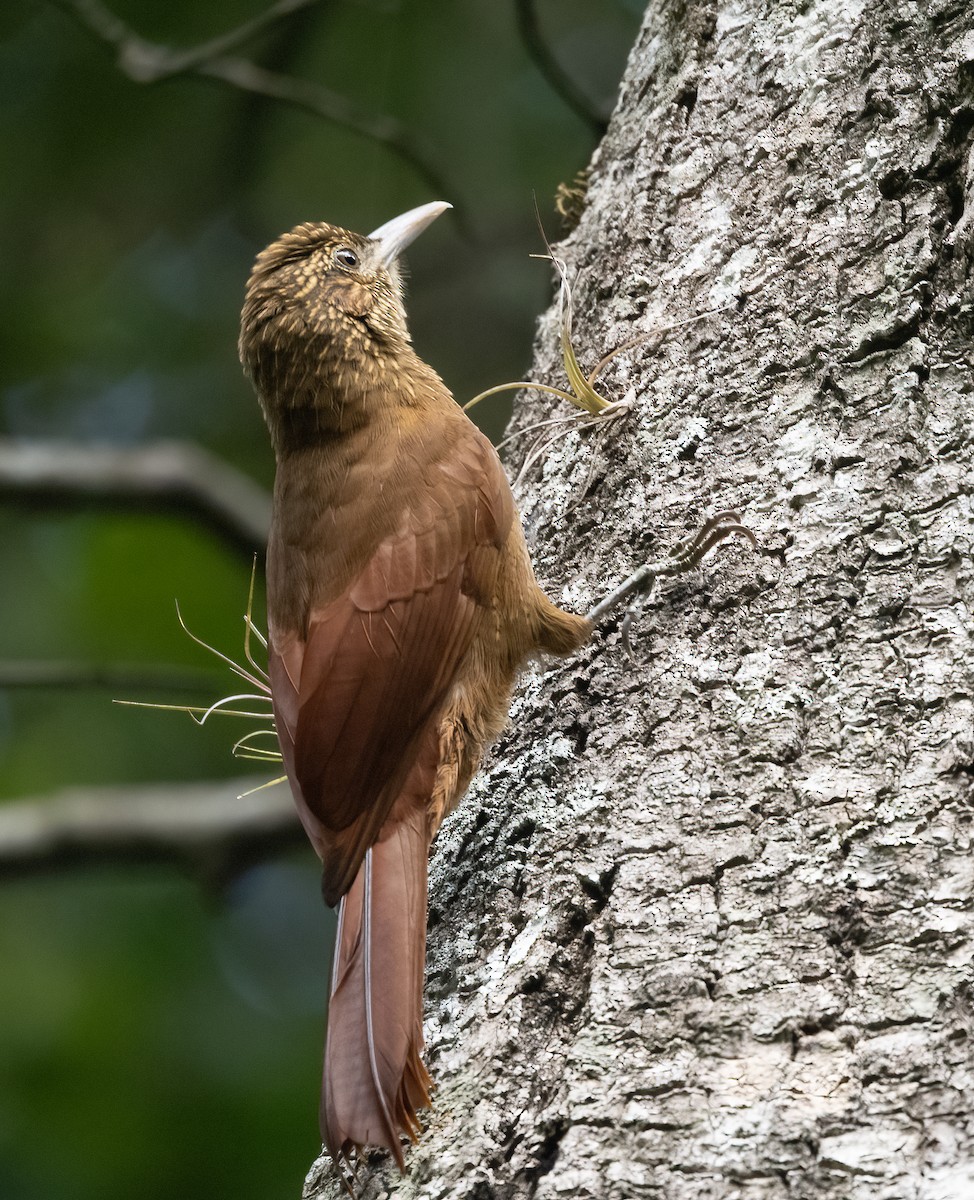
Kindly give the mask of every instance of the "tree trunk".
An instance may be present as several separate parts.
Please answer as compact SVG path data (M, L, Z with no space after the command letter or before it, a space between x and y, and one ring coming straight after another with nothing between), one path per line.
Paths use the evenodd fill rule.
M627 418L560 437L519 485L518 496L540 577L565 605L582 611L643 560L658 557L718 509L739 508L769 554L727 544L691 574L660 584L633 624L629 656L618 617L608 619L581 656L529 675L515 699L511 727L440 838L432 866L426 1033L437 1095L404 1181L377 1156L362 1172L364 1197L477 1198L967 1200L974 1195L974 978L972 524L974 261L974 10L968 1L767 4L757 0L675 0L650 7L592 178L582 222L561 249L575 282L575 344L586 370L626 339L721 308L618 357L605 372L604 394L633 404ZM543 320L534 378L561 383L555 313ZM517 427L566 409L521 397ZM338 1195L327 1171L314 1171L308 1194ZM535 434L515 444L515 472Z

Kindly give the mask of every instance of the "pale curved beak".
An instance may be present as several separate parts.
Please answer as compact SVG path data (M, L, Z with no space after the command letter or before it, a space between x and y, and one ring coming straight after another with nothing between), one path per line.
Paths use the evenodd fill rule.
M438 201L425 204L408 211L383 224L369 235L369 239L380 244L380 262L383 267L389 267L402 251L440 215L453 206L448 203Z

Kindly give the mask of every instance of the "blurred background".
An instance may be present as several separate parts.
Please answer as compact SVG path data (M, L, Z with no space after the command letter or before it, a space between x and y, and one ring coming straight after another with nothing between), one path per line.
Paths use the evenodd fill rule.
M0 21L0 445L15 468L27 442L136 448L165 439L197 444L265 489L271 485L273 460L255 399L236 362L237 322L244 284L255 252L297 221L325 219L365 232L406 208L440 197L457 206L412 248L409 310L415 343L461 400L528 372L535 317L551 298L550 270L527 256L540 248L531 192L555 235L552 195L586 165L608 115L643 6L640 0L294 0L271 7L256 0L111 0L4 0ZM0 1199L201 1197L294 1198L318 1148L316 1121L329 930L312 853L299 844L235 873L104 862L7 870L0 882ZM231 759L227 724L196 726L183 714L112 706L115 698L204 705L232 688L229 676L178 627L175 600L192 632L239 658L253 546L146 496L125 504L85 504L68 489L26 487L13 469L0 485L0 804L53 803L68 789L172 785L226 779L229 796L248 765ZM483 404L485 427L496 436L506 416L503 399Z

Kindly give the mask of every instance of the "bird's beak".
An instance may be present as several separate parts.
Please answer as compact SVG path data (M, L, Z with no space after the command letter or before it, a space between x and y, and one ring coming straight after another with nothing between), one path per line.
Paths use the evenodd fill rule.
M452 207L449 203L437 201L425 204L401 214L377 228L369 235L369 239L378 243L380 248L380 262L382 266L388 268L404 249L443 212Z

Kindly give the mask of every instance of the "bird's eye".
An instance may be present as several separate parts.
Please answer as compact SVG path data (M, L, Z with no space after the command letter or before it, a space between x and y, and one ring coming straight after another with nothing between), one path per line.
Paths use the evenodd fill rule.
M357 266L359 262L358 256L352 249L343 246L336 249L333 256L335 263L340 266L347 268L353 268Z

